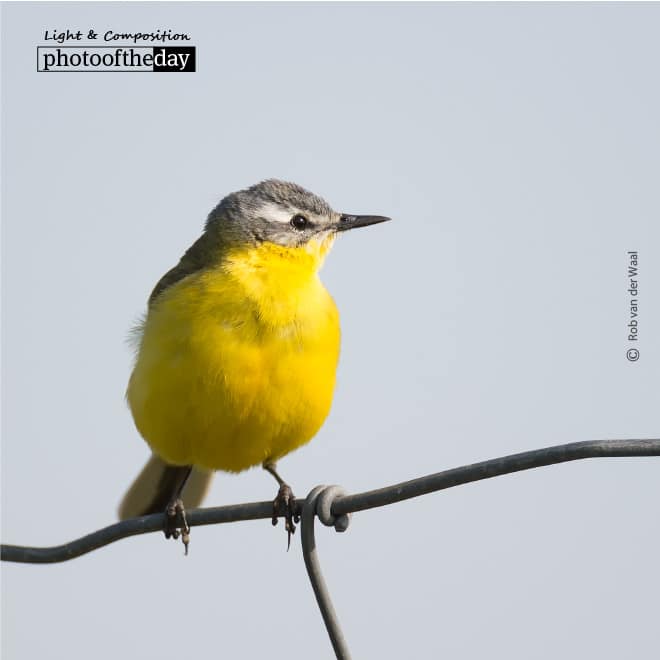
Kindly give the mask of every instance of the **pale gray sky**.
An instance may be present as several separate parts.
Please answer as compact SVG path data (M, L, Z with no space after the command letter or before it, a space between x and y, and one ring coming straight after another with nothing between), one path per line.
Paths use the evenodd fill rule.
M225 194L270 176L295 180L345 211L391 215L395 222L343 237L329 258L322 276L341 310L344 342L332 415L312 444L281 462L281 470L301 497L318 483L339 483L352 493L489 457L560 443L597 438L657 437L660 354L660 127L659 4L159 4L47 4L4 4L2 32L2 538L5 543L56 545L112 522L122 493L148 455L123 400L132 357L125 339L156 281L199 234L207 211ZM482 482L355 516L347 534L318 530L320 559L355 658L655 658L659 642L659 458L578 462ZM287 658L333 657L305 572L298 537L287 555L283 530L263 521L192 530L191 556L157 534L126 540L64 565L2 565L2 651L5 658ZM197 51L197 74L36 73L36 50L46 28L135 32L166 28L190 34ZM259 469L237 476L219 475L207 503L215 505L272 498L275 483ZM627 362L627 255L640 251L639 362Z

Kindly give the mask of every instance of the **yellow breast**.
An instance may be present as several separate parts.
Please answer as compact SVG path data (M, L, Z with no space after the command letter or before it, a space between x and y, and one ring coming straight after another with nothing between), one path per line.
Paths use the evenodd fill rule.
M212 469L239 471L268 460L276 460L313 438L330 410L335 381L340 336L338 315L335 304L316 274L330 243L313 241L301 248L286 248L267 243L258 247L229 252L219 266L192 274L164 291L149 309L136 362L126 395L138 430L157 454L172 464L191 464Z

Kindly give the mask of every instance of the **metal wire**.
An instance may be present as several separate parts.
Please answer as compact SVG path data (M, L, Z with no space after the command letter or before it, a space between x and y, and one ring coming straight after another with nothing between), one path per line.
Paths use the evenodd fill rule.
M314 521L317 516L324 524L334 526L338 532L347 529L349 513L387 505L463 484L525 470L587 458L649 456L660 456L660 439L601 440L564 444L502 457L444 471L379 489L346 496L337 486L319 486L313 489L305 500L296 500L295 513L302 516L302 540L305 563L315 595L336 655L339 660L346 660L351 657L321 572L315 542ZM1 545L1 560L23 563L52 563L66 561L87 553L126 537L163 530L164 514L155 514L116 523L63 545L43 548L11 545ZM227 523L245 520L272 518L272 502L256 502L236 505L193 510L187 513L189 526Z
M340 660L350 660L350 652L340 627L321 569L316 548L314 526L316 516L325 524L330 525L338 524L337 531L345 531L347 524L335 520L331 513L332 501L344 492L339 486L315 486L306 498L302 513L302 529L301 533L303 553L306 568L316 599L336 656Z
M452 469L376 490L348 496L339 499L333 507L333 513L338 514L361 511L390 504L433 492L476 481L525 470L582 459L605 457L660 456L660 439L636 440L594 440L558 445L502 457Z

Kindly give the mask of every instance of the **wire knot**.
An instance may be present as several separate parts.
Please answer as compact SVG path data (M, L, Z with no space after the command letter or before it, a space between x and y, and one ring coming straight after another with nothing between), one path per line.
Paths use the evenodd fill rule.
M319 485L312 489L306 499L306 504L312 507L322 524L329 526L333 526L337 532L342 532L346 531L350 523L350 514L342 514L336 517L332 513L332 506L336 498L346 495L348 494L341 486L335 485Z

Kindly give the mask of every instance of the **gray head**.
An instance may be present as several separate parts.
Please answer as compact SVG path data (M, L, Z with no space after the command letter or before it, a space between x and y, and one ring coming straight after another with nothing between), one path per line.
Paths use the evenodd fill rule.
M207 220L204 234L187 250L177 265L164 275L153 290L149 301L151 306L158 299L161 293L190 274L217 264L223 253L218 247L249 246L270 243L286 247L307 247L310 254L316 253L322 257L329 248L336 232L386 221L387 217L343 214L335 212L324 200L295 184L276 180L267 180L241 191L233 193L224 198L210 214Z
M294 183L271 179L257 184L247 189L232 193L224 198L209 215L206 224L206 232L218 233L231 242L252 243L270 242L289 247L295 247L303 245L313 238L322 238L340 231L382 222L390 219L382 216L359 216L339 213L333 210L325 200Z

